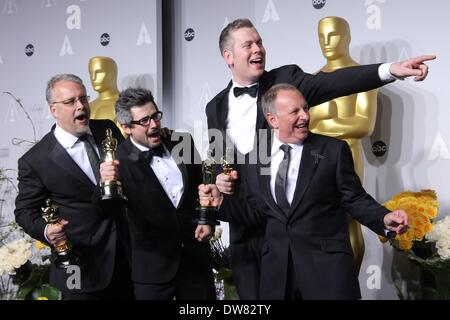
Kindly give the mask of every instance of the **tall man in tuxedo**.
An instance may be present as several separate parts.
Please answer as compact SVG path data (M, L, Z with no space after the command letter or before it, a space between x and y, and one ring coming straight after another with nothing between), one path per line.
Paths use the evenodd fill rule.
M348 144L338 139L310 133L308 128L309 122L309 114L307 102L297 88L289 84L279 84L272 87L263 97L262 106L269 125L274 129L269 146L270 162L259 161L253 165L246 165L240 176L247 190L246 199L240 199L243 206L249 204L254 207L249 212L242 208L243 222L251 219L253 215L265 215L267 222L261 268L261 299L356 299L360 297L359 284L349 236L346 212L359 222L380 235L386 236L386 233L404 233L407 229L407 214L400 210L391 212L379 204L364 190L354 169L351 152ZM230 184L222 179L224 175L218 175L217 185L219 190L230 193ZM200 187L202 197L210 194L209 186ZM226 206L227 202L237 200L232 198L226 198L221 206ZM236 172L231 175L237 179Z
M207 225L196 225L197 186L202 182L201 158L194 147L192 135L173 132L170 140L161 137L161 124L162 112L158 110L152 94L149 90L138 88L129 88L120 93L116 106L116 117L128 137L118 148L116 161L102 163L100 168L102 180L106 181L115 180L120 177L125 195L128 199L128 218L131 234L132 272L135 294L137 299L160 300L176 298L178 300L195 299L193 300L215 299L215 288L213 279L211 255L208 240L211 234L211 227Z
M427 76L428 69L424 62L435 58L434 56L422 56L391 64L378 64L346 68L330 73L319 72L315 75L305 73L297 65L287 65L269 71L265 71L266 52L259 34L249 19L237 19L226 26L221 33L219 41L220 51L232 74L232 79L226 88L214 97L207 105L206 110L208 129L218 129L226 140L231 142L240 158L239 154L248 154L253 148L256 141L255 134L261 129L268 128L260 104L260 99L271 86L278 83L290 83L300 90L311 107L337 97L370 90L381 86L398 78L414 76L416 81L421 81ZM259 290L259 269L264 226L250 228L230 222L230 238L231 260L234 280L240 297L244 299L257 299ZM220 219L229 220L233 212L226 212ZM211 142L218 137L209 136Z
M89 120L90 110L85 86L80 78L71 74L59 74L50 79L47 85L46 96L52 114L56 121L56 126L18 160L18 193L15 212L16 221L30 236L49 245L53 246L69 240L78 258L79 270L57 269L53 260L50 269L50 284L61 290L63 299L118 299L132 297L132 289L126 252L126 234L119 232L123 230L122 214L113 210L99 210L91 201L99 179L98 168L101 154L100 143L106 137L105 130L111 129L116 139L123 140L122 135L114 123L108 120ZM42 217L42 209L49 197L59 209L59 214L62 220L57 224L47 224Z

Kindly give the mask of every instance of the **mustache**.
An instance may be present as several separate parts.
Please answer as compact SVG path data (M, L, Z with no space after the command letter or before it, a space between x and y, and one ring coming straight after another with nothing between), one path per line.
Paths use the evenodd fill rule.
M153 129L148 132L147 135L147 136L151 136L156 134L160 134L160 130L158 127L157 129Z
M81 111L80 111L75 114L75 118L81 117L84 116L89 117L89 113L87 111L83 110Z

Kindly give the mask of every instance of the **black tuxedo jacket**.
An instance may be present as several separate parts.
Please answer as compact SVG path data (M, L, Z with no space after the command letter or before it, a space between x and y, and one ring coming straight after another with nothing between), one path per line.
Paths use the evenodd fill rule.
M15 217L17 222L30 236L51 246L45 239L44 232L46 224L42 217L42 207L45 207L45 199L50 198L58 206L61 218L68 220L69 224L65 228L67 236L79 258L81 273L81 288L72 290L79 293L98 291L108 286L111 281L113 273L118 236L116 219L121 218L105 212L100 212L97 207L93 204L92 199L96 187L58 142L52 130L18 160L18 182L19 191L16 201ZM113 132L113 136L120 141L124 140L121 133L112 121L106 120L90 120L90 128L98 147L106 136L105 129L110 128ZM58 269L52 263L50 273L50 283L64 292L67 290L66 279L73 273L66 273L66 270Z
M337 97L370 90L381 86L385 83L380 81L378 73L379 64L359 66L340 69L331 73L320 72L315 75L305 73L297 65L286 65L264 73L258 82L259 86L257 104L256 130L268 128L261 106L261 98L271 86L281 83L288 83L294 85L301 91L309 105L314 106ZM256 299L258 290L259 266L259 259L264 227L264 218L257 227L248 228L243 225L230 223L230 229L231 259L235 276L235 281L240 295L247 299ZM206 107L208 129L216 129L221 133L222 141L214 141L218 139L210 133L210 144L223 147L233 145L226 141L226 124L228 113L228 97L232 82L211 100ZM231 222L232 216L237 209L229 206L228 210L221 210L220 219ZM236 186L238 189L241 181L237 180ZM242 159L242 155L235 151L236 155ZM241 166L235 166L239 173ZM259 144L258 139L255 139L255 145ZM253 273L254 280L249 279L253 276L248 273ZM247 121L255 121L253 118Z
M297 87L303 94L309 106L314 106L338 97L371 90L386 84L379 79L378 70L380 64L369 65L357 66L340 69L330 73L320 72L314 75L303 72L297 65L287 65L274 69L268 72L266 70L258 81L259 86L257 102L258 106L256 124L256 130L268 127L261 106L261 98L273 85L281 83L288 83ZM226 123L228 112L228 97L229 91L232 86L231 80L227 87L214 97L206 106L206 112L208 125L208 129L217 129L221 131L225 137ZM248 121L253 121L253 119L248 119Z
M202 183L201 162L190 135L173 133L172 139L178 134L180 142L164 140L164 144L175 159L182 174L183 179L184 191L178 207L174 207L149 164L138 148L128 139L119 146L117 154L120 164L119 169L124 192L128 198L128 217L131 234L132 250L132 275L133 281L143 283L166 283L172 281L180 268L193 271L191 274L201 274L203 278L208 278L212 281L211 257L208 243L199 243L193 236L197 224L192 222L197 216L196 209L198 194L198 185ZM189 265L181 265L182 255L188 255ZM195 282L197 278L186 279Z
M278 207L270 191L270 163L245 166L243 177L248 188L246 202L240 202L248 207L242 223L252 221L258 225L258 215L265 215L267 222L263 250L261 276L261 299L284 299L285 295L288 265L288 255L290 250L297 278L297 285L304 299L354 299L360 297L359 285L350 242L346 213L378 234L385 236L383 218L389 211L374 200L363 188L354 170L351 152L346 142L325 136L310 133L304 142L298 178L290 211L287 215ZM232 219L239 221L239 216L235 215ZM260 174L267 171L269 174Z
M310 106L314 106L337 97L370 90L386 84L379 79L378 70L379 64L368 65L357 66L340 69L330 73L320 72L316 75L312 75L304 72L296 65L288 65L264 72L258 83L259 85L257 105L258 104L256 124L256 130L264 129L268 128L261 106L261 98L273 85L281 83L288 83L297 87L302 93ZM224 140L219 142L215 141L216 137L210 134L210 142L219 145L232 145L226 142L227 137L226 132L226 125L228 113L228 99L229 91L232 86L231 80L229 85L209 102L206 107L206 112L208 125L208 129L216 129L220 131ZM241 242L246 236L247 232L238 226L232 226L230 238L231 242ZM226 220L230 219L225 212L222 218ZM237 166L236 170L240 171L240 166ZM254 143L259 143L256 139ZM251 118L247 121L253 121Z

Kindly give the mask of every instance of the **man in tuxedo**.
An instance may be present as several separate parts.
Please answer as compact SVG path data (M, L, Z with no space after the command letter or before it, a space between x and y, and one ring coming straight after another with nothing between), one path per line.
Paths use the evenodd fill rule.
M236 152L236 158L243 159L242 155L248 154L257 142L255 135L261 129L268 128L260 104L260 99L271 86L278 83L290 83L301 91L309 105L313 106L338 97L377 88L396 79L414 76L416 81L421 81L427 76L428 69L424 62L435 58L434 56L422 56L391 64L378 64L345 68L329 73L320 72L315 75L305 73L297 65L287 65L269 71L265 71L266 52L259 34L249 19L237 19L226 26L221 33L219 41L220 51L232 74L232 78L227 87L213 98L206 106L208 129L218 129L224 138L223 144L233 145ZM259 290L259 269L264 226L250 228L230 222L230 238L231 260L234 280L241 299L257 299ZM221 144L215 137L210 134L210 141L216 147ZM233 212L225 212L221 219L228 221ZM240 170L238 165L235 169Z
M117 160L102 163L100 168L102 180L109 181L120 177L125 195L128 199L128 209L127 216L131 232L132 274L136 298L150 300L175 299L179 300L194 299L215 299L215 288L213 279L211 255L208 240L211 235L211 226L198 224L196 220L197 188L202 181L201 159L195 148L191 135L173 132L170 140L161 137L161 124L162 112L158 110L152 94L149 90L138 88L130 88L120 93L116 106L116 116L128 138L118 147Z
M89 120L90 110L85 86L80 78L71 74L59 74L49 80L46 91L46 98L56 123L52 130L18 160L18 193L15 212L16 221L30 236L53 247L69 241L76 256L78 268L57 268L53 258L50 270L50 284L61 290L63 299L119 299L132 297L132 287L126 252L126 233L122 233L123 229L122 214L114 210L98 210L91 200L98 183L99 158L101 154L100 143L106 137L105 130L111 129L116 139L123 140L120 132L113 122L106 120ZM55 224L47 224L42 217L42 208L46 206L46 199L50 199L59 208L60 222Z
M337 139L308 132L309 114L307 102L297 88L289 84L279 84L272 87L263 97L262 106L268 122L274 130L269 148L270 160L265 162L260 159L255 165L246 165L240 178L248 191L245 199L241 199L243 221L251 220L253 215L264 215L267 220L261 266L261 299L356 299L360 297L360 292L356 268L350 243L346 212L359 222L380 235L386 236L406 232L408 223L407 213L400 210L391 212L379 204L364 190L354 169L351 152L347 143ZM217 187L221 192L228 193L233 191L233 184L222 174L218 176ZM213 185L199 187L201 197L212 196L210 190L214 190L213 196L218 199L218 194ZM228 202L237 199L225 197L221 207L226 207ZM252 207L249 211L243 208L247 204ZM231 175L235 180L238 176L236 171ZM235 216L236 222L240 218Z

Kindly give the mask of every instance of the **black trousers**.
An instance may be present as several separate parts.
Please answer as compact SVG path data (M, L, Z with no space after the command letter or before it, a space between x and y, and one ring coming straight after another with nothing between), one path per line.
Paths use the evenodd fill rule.
M62 299L65 300L133 300L134 296L133 287L131 279L131 272L129 260L126 257L125 253L120 245L117 246L114 272L110 284L104 289L97 291L85 293L79 293L68 290L62 291Z
M134 292L137 300L215 300L216 298L214 279L210 263L199 263L199 261L193 261L192 257L183 250L179 269L174 279L167 283L144 283L134 282Z

